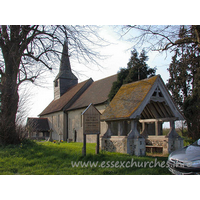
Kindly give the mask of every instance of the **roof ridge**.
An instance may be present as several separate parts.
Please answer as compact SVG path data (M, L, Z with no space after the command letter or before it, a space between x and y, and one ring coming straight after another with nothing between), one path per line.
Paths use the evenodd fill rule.
M74 87L78 85L79 84L81 84L85 82L85 83L89 81L91 79L93 82L94 82L92 78L88 78L90 79L87 79L86 80L76 84L76 85L73 86L69 88L69 90L67 92L73 88ZM62 97L61 95L60 99ZM63 94L64 95L66 92Z
M52 102L38 115L40 116L63 110L68 104L70 104L73 99L74 98L75 98L78 93L87 86L90 82L90 81L93 82L93 79L90 78L90 79L84 81L76 84L76 85L73 86L58 99L54 100L50 101ZM48 110L50 106L51 107L53 106L57 106L56 108ZM66 97L67 93L72 93L71 96L68 96L69 98ZM75 91L72 90L75 89ZM75 88L78 87L77 89ZM81 94L80 95L81 97Z
M91 103L93 103L93 105L97 105L106 102L108 99L108 97L107 97L109 93L113 82L116 81L117 77L117 74L110 76L93 82L87 89L74 103L71 107L66 110L71 110L86 107Z
M186 118L184 114L180 108L178 106L170 93L166 85L161 77L160 76L161 80L161 81L165 88L170 98L178 111L183 117L185 120Z
M109 105L105 110L102 115L101 120L122 119L128 119L138 108L141 104L141 103L146 97L149 92L160 76L158 75L152 77L138 81L122 85L112 100ZM138 93L136 95L135 91L136 92ZM130 100L131 97L131 102Z
M62 98L66 93L73 89L74 87L78 86L79 84L83 84L84 83L84 85L81 88L91 79L93 81L93 79L92 78L87 79L87 80L83 81L82 82L78 83L77 84L69 88L69 90L66 91L60 98L55 100L56 101ZM85 82L85 83L84 83ZM54 100L53 101L54 101Z
M119 74L116 74L109 76L95 81L94 82L102 81L103 80L111 77L114 76L118 75Z
M123 86L135 83L139 83L137 82L148 80L156 77L157 76L156 80L155 78L156 81L158 77L161 77L159 73L158 75L154 75L154 76L143 79L136 81L135 81L121 85Z
M68 103L64 106L63 107L62 109L66 110L67 104L71 104L70 103L75 97L76 99L76 94L77 96L80 91L79 97L78 95L77 99L74 100L71 105L68 105L68 107L72 106L81 95L91 86L93 82L94 82L92 78L89 79L80 83L81 84L82 83L83 84L81 88L69 99ZM83 89L85 90L81 92L81 91L85 86L87 88ZM77 86L79 84L78 82ZM88 86L86 85L89 84ZM91 84L90 82L91 80Z

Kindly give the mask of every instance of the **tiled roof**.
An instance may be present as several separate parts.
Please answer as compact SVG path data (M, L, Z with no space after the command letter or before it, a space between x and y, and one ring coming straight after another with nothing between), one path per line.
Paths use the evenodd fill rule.
M53 100L42 112L41 114L40 112L40 116L48 114L55 112L61 111L73 98L81 89L81 88L85 87L83 86L92 80L93 79L89 79L74 86L70 89L58 99L57 100Z
M70 110L86 107L91 103L95 105L100 104L108 100L108 95L111 89L112 85L113 82L117 80L117 75L114 75L94 82L93 81L92 79L87 80L78 84L74 86L70 89L58 99L53 101L44 109L40 115L41 116L55 112L57 112L63 110L63 109ZM86 87L82 94L80 92L80 96L77 96L77 98L74 98L77 93L81 91L82 87L83 88ZM65 106L68 104L70 106Z
M123 85L119 90L109 105L103 113L101 117L101 120L123 119L129 118L137 109L143 101L153 85L159 76L155 76L148 79L146 79L128 84Z
M48 122L48 119L46 118L28 118L27 121L27 125L25 126L30 127L32 128L32 131L48 131L50 130Z
M86 107L91 103L93 103L95 105L103 103L107 101L108 100L108 96L110 92L113 82L117 80L117 74L94 82L93 82L88 88L76 101L72 106L67 109L67 110L71 110L81 108Z

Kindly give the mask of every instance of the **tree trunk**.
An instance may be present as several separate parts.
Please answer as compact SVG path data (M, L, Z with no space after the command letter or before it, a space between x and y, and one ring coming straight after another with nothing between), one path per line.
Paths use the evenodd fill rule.
M2 87L3 85L2 92L2 99L1 101L2 105L2 109L0 127L0 143L3 144L14 144L19 143L19 138L16 132L16 126L15 121L17 112L19 97L18 93L17 76L18 69L17 64L16 62L12 62L12 59L5 59L7 60L6 65L6 71L4 75L3 77L2 75Z

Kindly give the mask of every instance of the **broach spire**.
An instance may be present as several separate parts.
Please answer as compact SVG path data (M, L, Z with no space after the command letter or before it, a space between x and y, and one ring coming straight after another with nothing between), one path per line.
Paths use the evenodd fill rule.
M66 38L64 42L63 48L62 55L61 59L59 72L54 81L54 98L55 100L59 98L73 86L77 84L78 84L78 80L76 76L72 73L71 68L69 57L68 39Z

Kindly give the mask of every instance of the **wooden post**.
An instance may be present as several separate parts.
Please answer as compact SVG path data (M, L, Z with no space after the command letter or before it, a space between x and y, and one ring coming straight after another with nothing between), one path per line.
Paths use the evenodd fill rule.
M99 154L99 134L97 134L97 141L96 150L96 154Z
M179 136L175 129L175 121L174 120L170 120L170 130L167 136L170 137L179 137Z
M124 129L123 131L124 128L124 125L122 121L118 121L118 136L122 136L123 134Z
M137 129L137 120L133 119L131 121L131 130L128 135L128 138L134 138L140 136L140 134Z
M83 142L82 155L85 156L86 156L86 134L83 134Z
M155 135L158 136L159 134L159 129L158 120L156 120L155 123Z
M96 154L100 153L99 152L99 143L100 125L100 117L101 113L92 105L94 104L90 104L83 112L82 114L83 116L83 142L82 155L85 156L86 154L86 135L89 134L95 134L97 135L97 139Z

